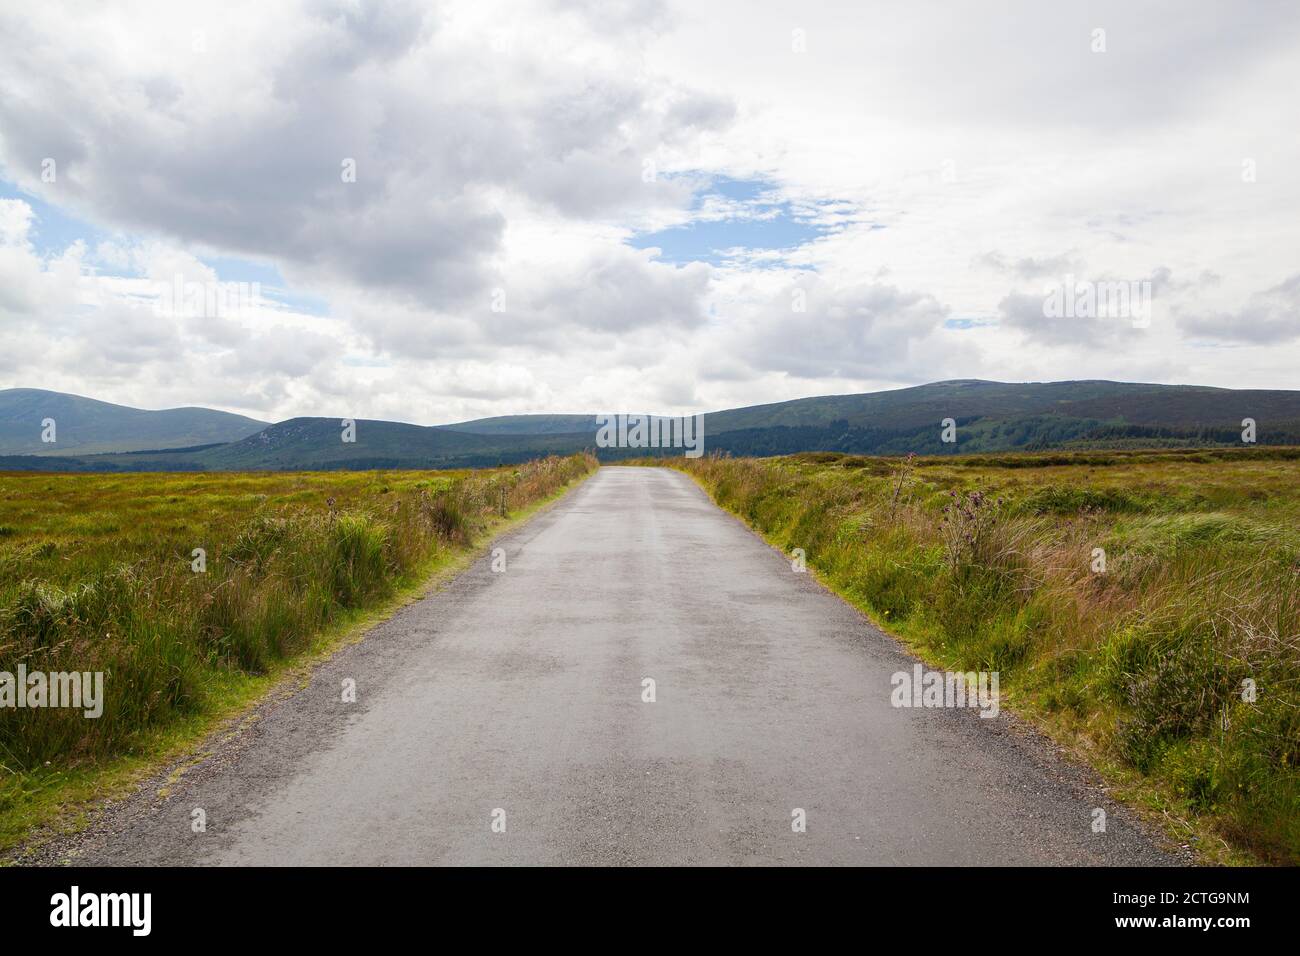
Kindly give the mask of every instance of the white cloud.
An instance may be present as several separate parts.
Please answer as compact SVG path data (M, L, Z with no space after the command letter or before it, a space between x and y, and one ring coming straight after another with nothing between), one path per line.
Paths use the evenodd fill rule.
M1180 316L1177 323L1188 335L1207 338L1218 341L1259 345L1274 345L1300 340L1300 273L1296 273L1277 285L1253 295L1244 307L1234 312L1194 313Z

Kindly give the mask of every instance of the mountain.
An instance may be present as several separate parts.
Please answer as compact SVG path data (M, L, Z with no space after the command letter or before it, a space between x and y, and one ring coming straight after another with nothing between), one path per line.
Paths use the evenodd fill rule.
M1191 427L1239 425L1243 417L1275 421L1300 419L1300 391L1237 390L1199 386L1176 386L1095 381L1074 381L1043 383L1005 383L977 380L958 380L874 393L809 398L719 412L705 418L714 433L756 428L809 426L823 427L838 419L855 426L890 427L928 426L948 416L957 419L1008 419L1038 416L1125 422L1132 424Z
M882 455L1004 452L1016 450L1241 446L1242 419L1254 419L1260 445L1300 445L1300 390L1246 390L1091 381L1026 383L959 380L873 393L815 397L715 412L704 415L704 449L742 455L769 455L821 450ZM434 426L367 420L356 421L354 441L346 441L339 418L297 418L272 425L201 409L145 412L50 392L14 390L0 393L0 419L19 403L8 396L39 396L40 415L59 418L59 455L15 455L0 445L0 469L130 471L179 470L299 470L478 467L514 463L543 455L596 447L595 415L518 415ZM116 432L98 433L85 417L73 435L81 447L65 446L65 425L55 399L97 412ZM662 452L651 449L596 448L604 461ZM187 416L188 426L167 433L153 416ZM941 421L950 418L956 423L956 443L941 442ZM37 407L29 403L18 420L28 429ZM129 430L136 420L156 429L146 437ZM219 425L238 433L222 440Z
M529 435L594 433L597 428L596 416L575 414L538 414L495 417L442 426L448 430L465 433L500 435Z
M704 415L705 448L741 455L769 455L813 451L838 451L861 454L988 452L1066 448L1176 447L1240 444L1243 418L1255 419L1260 444L1300 444L1300 392L1283 390L1245 390L1100 381L1074 381L1043 383L1006 383L978 380L957 380L873 393L813 397L715 412ZM595 429L592 415L525 415L469 421L448 427L464 432L528 436ZM952 417L958 426L956 444L942 443L939 422Z
M739 455L785 454L808 450L838 451L862 454L963 453L1059 448L1181 447L1240 444L1244 418L1256 421L1258 444L1300 444L1300 392L1287 390L1249 390L1094 381L1038 383L1004 383L976 380L956 380L876 393L809 398L719 412L705 417L705 431L709 447ZM958 424L956 444L942 443L939 422L950 417Z
M1300 419L1300 391L1235 390L1202 386L1176 386L1095 381L1072 381L1045 383L1006 383L978 380L955 380L880 392L814 397L708 413L705 417L706 432L714 435L741 430L780 427L826 427L838 421L852 426L902 428L931 425L946 417L1002 419L1044 416L1105 421L1122 420L1132 424L1195 427L1239 423L1244 416L1278 421ZM464 433L530 435L595 431L596 423L593 415L518 415L468 421L442 427Z
M476 467L523 461L550 453L568 453L594 444L594 431L578 435L487 435L459 432L439 426L424 426L373 420L356 420L351 442L344 441L344 430L339 419L297 418L271 426L240 441L196 453L208 468L223 470L263 470L410 467Z
M265 422L230 413L195 407L148 411L69 394L38 389L18 388L0 390L0 455L79 455L204 445L236 441L268 427ZM54 420L54 443L42 442L43 421Z

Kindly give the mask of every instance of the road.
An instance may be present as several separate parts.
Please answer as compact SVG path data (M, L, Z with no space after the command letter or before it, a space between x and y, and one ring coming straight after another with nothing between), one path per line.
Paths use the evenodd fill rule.
M159 792L159 781L106 814L69 852L73 862L105 864L1160 864L1178 862L1076 770L1006 713L989 720L968 709L912 709L891 707L891 675L916 663L891 639L719 508L686 475L667 469L605 467L549 510L500 540L506 569L494 572L489 554L447 586L404 609L316 670L306 687L261 708L257 719ZM1106 832L1093 832L1093 808L1107 811ZM356 702L343 702L342 684L355 680ZM643 700L645 679L654 680L654 702ZM807 829L791 826L801 809ZM196 808L206 825L195 833Z

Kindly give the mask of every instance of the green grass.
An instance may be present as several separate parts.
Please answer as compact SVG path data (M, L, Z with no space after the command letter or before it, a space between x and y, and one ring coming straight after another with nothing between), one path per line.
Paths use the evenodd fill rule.
M0 526L14 529L0 537L0 670L104 671L105 710L99 719L85 719L78 710L48 708L0 710L0 850L19 842L33 826L50 821L193 739L220 717L264 692L291 662L302 660L424 582L512 515L525 512L595 469L593 457L576 455L479 472L385 472L302 474L0 475ZM192 566L194 548L206 550L206 571L196 574Z
M783 550L804 549L810 569L934 665L955 670L998 670L1005 702L1101 771L1122 797L1154 811L1211 861L1300 863L1300 461L1261 450L1261 455L1021 455L1005 463L974 458L878 459L820 453L771 459L702 458L667 462L692 474L715 498ZM1106 551L1105 573L1093 572L1094 548ZM1255 701L1243 700L1243 680L1255 681Z

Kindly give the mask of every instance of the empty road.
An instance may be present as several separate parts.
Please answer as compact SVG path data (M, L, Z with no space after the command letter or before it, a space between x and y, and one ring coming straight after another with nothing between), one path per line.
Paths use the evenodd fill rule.
M404 609L316 670L307 686L260 708L259 718L161 790L161 779L112 810L65 851L69 861L104 864L1156 864L1177 862L1075 770L1008 716L983 720L972 710L894 708L890 676L916 663L890 639L714 504L684 475L668 469L605 467L548 511L501 539L505 568L494 572L490 553L445 587ZM1097 806L1109 813L1105 833L1092 831ZM356 702L342 701L345 681L355 681ZM654 702L644 700L646 679L654 680ZM794 832L799 810L807 831Z

